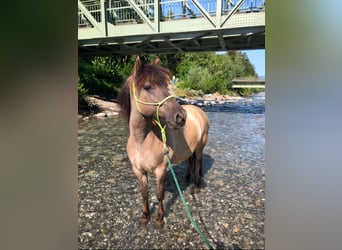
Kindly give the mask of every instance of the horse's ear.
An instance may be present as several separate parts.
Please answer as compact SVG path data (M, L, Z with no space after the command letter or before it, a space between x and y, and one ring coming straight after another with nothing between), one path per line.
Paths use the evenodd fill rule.
M160 59L159 54L154 61L153 64L159 66L160 66Z
M137 55L135 60L134 67L133 72L134 70L133 74L135 74L140 68L142 64L142 62L139 55Z

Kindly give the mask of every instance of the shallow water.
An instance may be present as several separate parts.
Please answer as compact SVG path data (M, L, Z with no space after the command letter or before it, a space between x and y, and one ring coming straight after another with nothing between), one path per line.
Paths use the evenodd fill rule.
M169 172L166 177L164 206L165 210L165 227L157 231L152 224L157 214L157 205L155 179L152 175L149 179L149 186L151 217L149 224L145 226L139 224L142 208L139 185L129 163L125 149L128 133L127 123L116 116L102 119L93 119L79 123L79 161L78 165L79 199L79 233L78 248L206 248L206 245L191 225ZM253 249L264 248L264 239L265 167L264 156L265 130L264 99L258 97L225 104L206 106L205 109L209 118L210 126L208 142L204 152L204 161L201 193L194 194L192 190L193 185L184 181L185 165L181 164L174 168L183 193L195 220L214 248Z

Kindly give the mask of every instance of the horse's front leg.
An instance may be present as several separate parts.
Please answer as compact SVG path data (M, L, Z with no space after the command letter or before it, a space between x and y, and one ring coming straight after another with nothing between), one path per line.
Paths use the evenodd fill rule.
M162 167L162 169L158 169L157 173L156 171L157 186L157 190L158 208L158 215L156 220L155 223L156 228L161 228L164 224L164 219L163 221L164 215L164 210L163 203L165 190L164 189L164 185L166 173L166 167Z
M149 220L149 216L148 197L148 178L147 173L143 173L133 167L134 172L140 184L141 193L143 205L143 213L141 219L140 217L140 222L143 224L147 224Z
M143 203L143 214L141 218L140 217L140 222L143 224L147 224L149 220L149 215L148 198L148 187L147 182L148 184L148 179L147 174L143 174L145 175L142 175L141 182L140 181L142 199Z

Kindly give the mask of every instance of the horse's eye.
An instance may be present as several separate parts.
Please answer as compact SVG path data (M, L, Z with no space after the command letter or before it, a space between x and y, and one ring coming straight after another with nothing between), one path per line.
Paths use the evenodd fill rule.
M147 91L149 91L153 89L152 85L148 84L146 84L143 88Z

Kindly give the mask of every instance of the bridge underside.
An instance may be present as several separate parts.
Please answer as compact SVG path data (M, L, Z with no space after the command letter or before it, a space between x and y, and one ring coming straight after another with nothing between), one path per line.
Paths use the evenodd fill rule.
M157 53L164 54L169 54L190 52L209 51L247 50L252 49L265 49L265 34L264 27L254 27L252 30L250 27L245 29L234 29L220 30L194 31L190 33L169 33L145 35L140 35L120 37L108 37L88 40L80 43L79 50L79 54L84 55L114 55L151 54Z
M125 1L109 0L100 0L100 4L91 0L78 0L79 12L78 45L79 55L118 55L149 54L168 54L207 51L217 51L265 49L265 6L264 1L254 1L236 0L224 1L218 0L209 2L214 5L206 5L207 1L196 0L183 1L179 0L160 0L156 1L146 0L129 0ZM225 1L226 5L222 6Z

